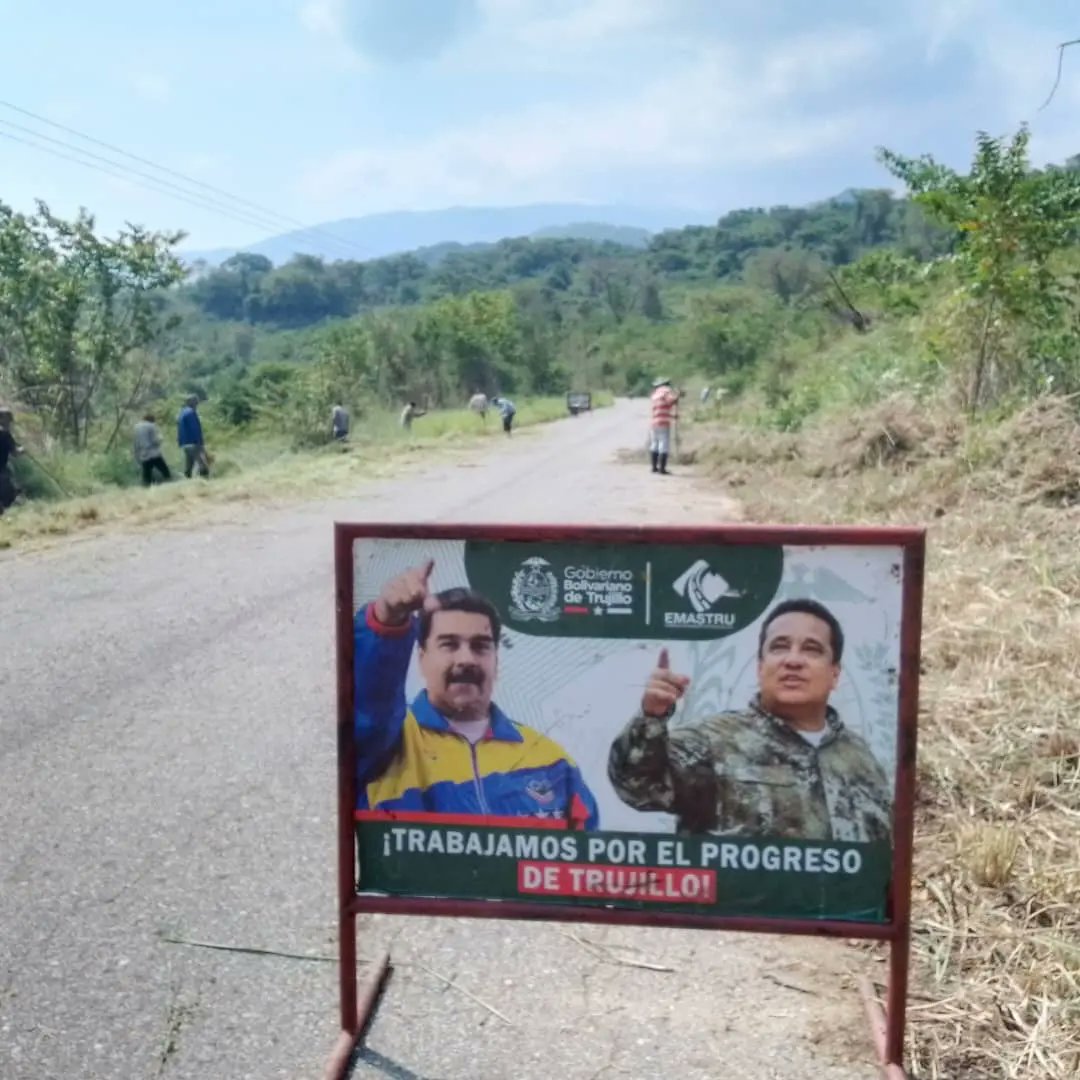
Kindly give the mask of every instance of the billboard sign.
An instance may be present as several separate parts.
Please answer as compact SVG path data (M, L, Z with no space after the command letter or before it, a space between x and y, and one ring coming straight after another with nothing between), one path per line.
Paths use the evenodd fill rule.
M461 903L512 904L524 914L570 919L601 908L615 921L729 920L884 927L894 919L893 886L910 852L910 771L904 755L917 676L904 637L917 632L922 533L904 531L725 528L713 530L563 529L339 526L339 542L347 543L347 607L348 635L339 652L356 857L357 911L368 896L390 911L396 898L425 898L428 913Z

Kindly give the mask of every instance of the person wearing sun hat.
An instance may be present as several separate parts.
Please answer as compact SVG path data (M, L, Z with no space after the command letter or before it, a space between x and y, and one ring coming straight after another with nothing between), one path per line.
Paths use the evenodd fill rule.
M654 380L651 401L650 449L651 469L652 473L668 474L667 463L670 451L672 427L677 419L678 395L671 386L671 380L666 377L659 377Z

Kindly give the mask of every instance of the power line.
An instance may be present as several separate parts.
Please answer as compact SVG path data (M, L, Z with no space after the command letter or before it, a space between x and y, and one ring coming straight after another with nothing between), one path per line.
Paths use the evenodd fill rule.
M1065 50L1070 47L1080 45L1080 39L1075 39L1061 43L1058 47L1058 59L1056 77L1054 84L1048 97L1044 103L1040 106L1038 111L1041 111L1047 107L1053 99L1057 91L1061 81Z
M149 159L133 154L114 145L15 105L6 101L0 100L0 106L34 119L56 129L60 130L136 162L177 177L188 183L226 197L230 200L247 206L271 217L301 228L306 228L304 223L278 213L271 209L234 195L224 190L165 166L161 166Z
M133 180L122 171L105 167L72 155L63 153L27 139L0 130L0 137L28 146L58 158L76 163L116 178L179 200L202 210L209 209L206 205L186 195L167 191L152 184ZM224 216L230 217L242 223L262 228L266 227L264 223L242 217L237 213L228 212L217 210Z
M220 195L231 201L255 210L278 221L308 233L315 233L340 245L357 250L361 250L357 245L318 228L241 197L146 158L131 153L79 130L59 123L9 102L0 100L0 106L14 111L127 158L183 180L188 183ZM118 163L118 167L126 168Z
M245 223L258 225L263 228L277 227L263 219L257 218L255 214L242 211L207 196L196 195L169 181L115 162L108 158L80 148L62 140L56 139L27 127L0 118L0 125L16 130L37 140L42 140L88 158L111 166L123 172L145 179L155 186L154 190L163 190L165 194L176 192L198 198L207 209L219 209L229 214L240 213L245 214Z
M255 211L270 218L291 226L304 233L317 235L336 244L340 247L359 252L367 258L367 253L358 245L315 226L309 226L301 221L229 192L224 189L189 176L179 171L127 151L72 127L64 125L7 101L0 100L0 106L28 117L126 158L182 180L186 183L214 193L240 205ZM79 148L60 143L79 153L90 153ZM33 132L37 137L49 139L48 136ZM118 163L109 162L123 169L128 167Z

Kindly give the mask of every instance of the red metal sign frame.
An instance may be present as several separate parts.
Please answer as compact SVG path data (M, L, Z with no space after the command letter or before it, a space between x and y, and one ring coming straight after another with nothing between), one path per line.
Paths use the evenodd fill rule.
M326 1078L344 1078L352 1056L369 1023L391 963L387 954L374 964L361 986L357 979L356 916L365 913L558 921L810 935L884 941L889 945L888 978L884 1011L867 981L860 986L881 1068L886 1080L904 1080L903 1064L910 948L910 920L920 654L926 530L914 527L849 527L726 525L693 527L458 525L335 523L337 697L339 958L341 1033L326 1068ZM353 671L354 541L371 538L547 543L569 542L626 545L786 545L898 547L903 550L902 601L892 865L884 923L742 916L738 917L612 909L522 901L463 900L358 894L356 890L354 695Z

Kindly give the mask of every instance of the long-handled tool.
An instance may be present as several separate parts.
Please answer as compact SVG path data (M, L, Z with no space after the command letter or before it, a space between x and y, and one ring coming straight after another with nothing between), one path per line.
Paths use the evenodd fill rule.
M44 474L63 496L67 497L71 497L71 493L65 489L47 469L32 455L24 449L21 454L34 464L39 471Z

